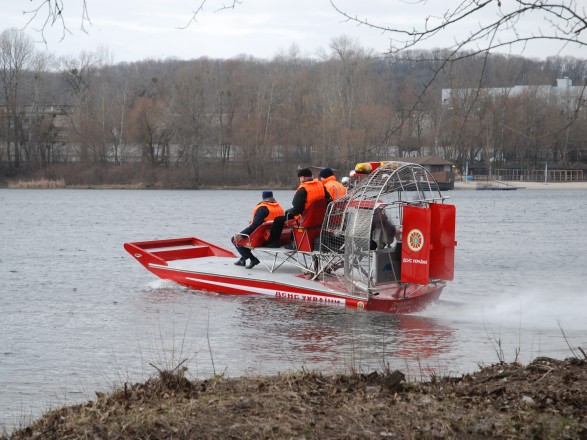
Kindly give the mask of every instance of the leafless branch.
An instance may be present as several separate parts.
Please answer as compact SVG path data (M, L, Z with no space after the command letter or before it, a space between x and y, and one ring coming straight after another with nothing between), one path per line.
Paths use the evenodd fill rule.
M482 42L484 51L537 39L548 39L574 43L582 46L587 45L581 38L587 27L587 20L584 7L582 11L577 0L564 0L555 4L539 0L526 1L516 0L512 3L518 7L511 8L507 13L503 10L501 2L493 0L464 0L452 9L446 9L441 17L427 16L420 28L405 28L375 23L364 17L354 16L338 7L335 0L330 0L332 7L346 20L378 30L392 37L389 53L396 53L406 49L415 48L422 43L442 33L451 34L456 24L475 20L479 23L476 31L455 40L453 48L461 48ZM540 27L537 34L523 35L516 27L521 19L527 17L543 17L548 26ZM496 40L487 46L486 39L505 30L514 31L514 38L504 41ZM499 13L486 14L496 3L499 9Z
M189 27L192 23L197 23L197 16L204 10L204 6L206 2L206 0L202 0L201 4L200 5L196 10L192 12L192 16L190 18L184 26L179 27L179 29L185 29Z
M65 9L64 0L37 0L37 5L29 10L23 10L23 14L29 17L24 27L25 29L38 20L41 20L40 27L35 29L40 33L43 42L46 44L45 32L48 27L61 26L62 32L60 40L63 40L67 34L72 34L65 21L64 14ZM87 34L86 24L92 25L88 10L86 0L82 0L82 12L80 29Z
M194 12L193 10L190 18L184 26L179 27L179 29L185 29L192 25L193 23L197 23L197 16L201 14L204 10L204 6L205 6L208 0L202 0L198 8ZM227 4L223 3L221 7L216 9L215 13L216 12L229 9L235 9L236 6L242 4L242 0L234 0Z

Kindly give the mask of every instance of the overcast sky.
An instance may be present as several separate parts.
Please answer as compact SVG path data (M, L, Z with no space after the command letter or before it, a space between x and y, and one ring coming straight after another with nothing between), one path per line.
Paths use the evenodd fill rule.
M189 59L204 57L226 59L243 54L268 59L296 44L303 56L314 57L321 48L327 50L332 39L344 35L355 39L364 47L380 54L388 49L390 35L378 30L348 22L335 11L328 0L242 0L234 9L218 11L223 4L232 4L232 0L208 0L203 11L198 14L196 21L184 29L201 0L87 0L88 12L92 24L86 24L87 34L80 30L82 13L79 5L82 0L63 0L66 25L73 34L67 33L61 42L63 28L59 24L45 28L46 46L39 31L43 23L43 17L39 16L26 26L26 32L38 42L38 48L58 56L69 55L106 48L112 53L114 62L140 60L149 58L162 59L170 57ZM392 26L419 26L429 14L438 14L455 2L451 0L431 0L427 2L392 0L335 0L338 6L350 14L368 18L370 23ZM23 13L23 8L42 4L43 0L3 0L0 15L0 30L13 27L23 29L31 16ZM559 54L587 58L587 48L569 47L560 52L561 44L543 42L524 48L524 56L540 58ZM452 34L440 35L418 48L448 47L453 41L453 33L468 32L476 26L476 20L452 29ZM539 16L519 24L520 28L536 30L552 26ZM487 14L498 14L497 7ZM511 53L521 53L521 46ZM584 4L587 0L577 0L579 5Z

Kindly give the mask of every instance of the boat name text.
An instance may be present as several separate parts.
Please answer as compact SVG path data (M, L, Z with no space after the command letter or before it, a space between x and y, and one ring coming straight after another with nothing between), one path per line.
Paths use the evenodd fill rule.
M332 298L303 294L276 291L275 296L277 298L281 298L291 300L298 300L315 302L328 303L341 304L341 300L336 298Z
M403 258L402 262L405 263L420 264L427 265L428 263L428 261L427 260L415 259L407 258Z

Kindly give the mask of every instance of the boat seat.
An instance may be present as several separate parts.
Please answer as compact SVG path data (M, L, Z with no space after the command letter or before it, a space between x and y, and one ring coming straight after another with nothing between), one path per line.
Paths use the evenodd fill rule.
M273 220L263 223L248 236L246 235L241 235L239 239L235 240L234 245L251 248L264 247L269 239L271 227L273 223ZM291 241L291 234L292 232L291 227L284 227L282 231L280 242L285 245Z
M285 225L293 230L293 237L296 245L296 249L301 252L312 252L315 248L315 242L317 238L319 239L322 226L328 205L330 201L327 199L321 199L312 203L298 218L287 221Z

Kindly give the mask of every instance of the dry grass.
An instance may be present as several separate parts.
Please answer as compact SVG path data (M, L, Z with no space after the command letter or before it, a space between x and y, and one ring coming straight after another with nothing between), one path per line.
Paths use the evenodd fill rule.
M563 361L539 357L528 366L500 363L459 378L434 378L424 383L408 383L400 371L380 373L327 376L306 372L268 377L229 379L217 377L202 381L190 381L185 376L186 370L163 371L146 382L124 387L108 394L97 393L96 401L51 411L30 426L19 430L4 439L16 440L33 438L52 439L106 439L277 438L313 439L336 438L368 439L373 438L430 439L434 438L501 439L511 438L572 439L587 438L587 361L574 358Z
M90 185L67 185L67 188L74 189L149 189L144 183L138 182L139 183L125 184L112 184Z
M26 181L20 180L17 182L10 182L8 185L9 188L34 189L44 189L65 188L66 186L64 179L51 180L47 179L40 179L38 180L32 180Z
M141 182L129 184L112 184L90 185L66 185L65 180L63 179L52 180L44 179L37 180L32 180L26 181L20 180L16 182L8 182L8 188L23 189L59 189L63 188L78 189L145 189L149 187Z

